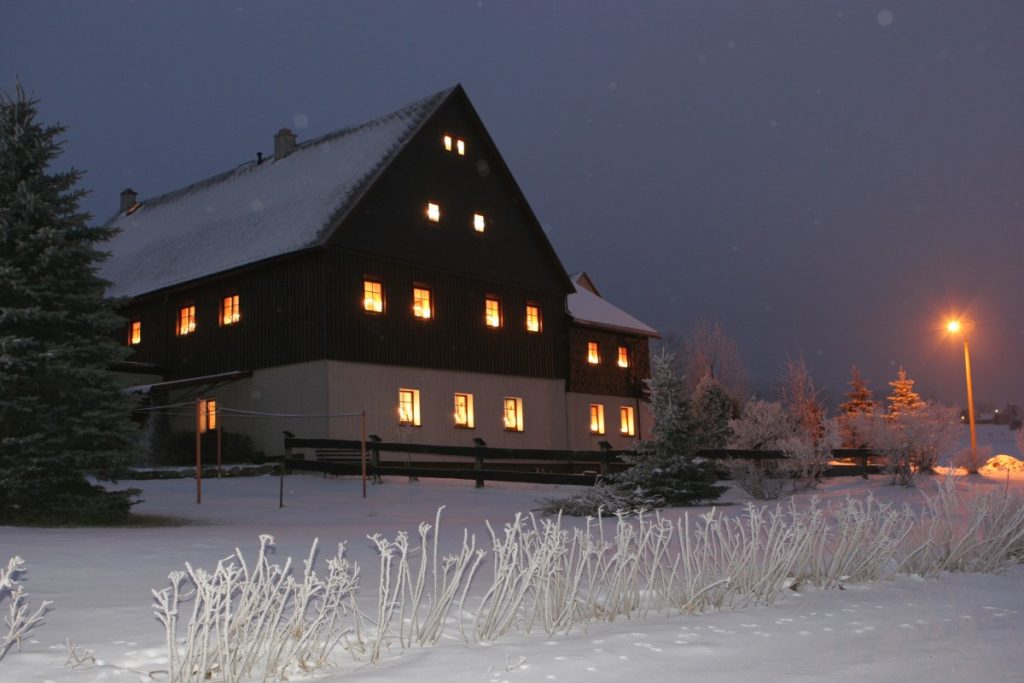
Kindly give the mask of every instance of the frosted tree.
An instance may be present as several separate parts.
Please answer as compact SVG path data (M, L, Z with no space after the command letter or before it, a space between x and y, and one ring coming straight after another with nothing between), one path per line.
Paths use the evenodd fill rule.
M912 412L921 408L924 404L919 395L913 390L914 380L908 378L904 369L901 365L895 380L888 382L893 391L887 398L890 416Z
M776 449L781 441L795 435L796 427L790 415L780 403L755 399L747 402L740 417L729 422L731 436L728 443L729 448L738 449L761 450Z
M817 448L824 436L825 424L825 409L819 399L820 391L816 388L812 377L803 357L796 360L789 360L784 367L780 382L779 391L783 404L789 413L801 436L805 438L813 448Z
M691 411L697 436L697 449L719 449L724 448L730 435L729 420L734 417L735 404L718 381L706 375L698 384L691 398Z
M840 413L837 419L843 446L850 448L857 448L862 446L865 440L856 430L857 416L863 414L874 414L878 409L878 405L867 385L867 381L862 378L859 368L855 366L851 367L850 391L846 393L847 400L839 405Z
M706 319L696 324L685 336L677 340L672 334L666 342L670 352L677 351L674 366L677 372L681 373L685 395L691 395L705 376L717 381L738 407L742 407L749 397L748 373L735 342L719 323ZM677 350L668 344L679 345Z
M871 450L886 457L886 468L894 483L906 486L913 486L913 476L918 471L932 471L940 455L951 451L959 440L960 426L956 409L936 403L921 402L914 410L893 413L888 415L862 413L858 417L858 429L866 438Z
M128 400L115 384L107 366L123 352L113 336L124 325L104 296L106 283L95 274L102 255L96 247L111 234L107 229L88 226L89 217L77 208L84 191L74 188L81 174L77 171L51 172L50 165L59 155L64 127L36 122L36 101L27 97L19 84L14 98L0 92L0 492L0 523L62 523L117 519L127 514L134 491L109 492L87 480L87 474L110 480L128 463L134 436Z

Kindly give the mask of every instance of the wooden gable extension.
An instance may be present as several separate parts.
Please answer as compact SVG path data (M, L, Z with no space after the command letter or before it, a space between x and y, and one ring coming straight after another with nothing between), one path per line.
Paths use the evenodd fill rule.
M569 378L566 389L571 392L598 394L637 398L644 395L645 385L643 381L650 376L649 340L647 336L633 335L592 327L572 324L569 331ZM588 346L589 342L597 342L601 361L597 364L588 363ZM617 351L620 346L628 349L629 366L624 368L617 364Z

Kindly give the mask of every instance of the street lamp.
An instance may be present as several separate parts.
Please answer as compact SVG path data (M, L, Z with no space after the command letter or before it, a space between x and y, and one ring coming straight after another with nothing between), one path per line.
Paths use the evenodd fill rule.
M971 450L970 467L970 471L975 472L977 453L977 446L974 405L968 341L965 326L961 324L959 320L950 320L947 325L947 330L953 334L961 334L963 338L968 407L968 413L970 433L970 446Z

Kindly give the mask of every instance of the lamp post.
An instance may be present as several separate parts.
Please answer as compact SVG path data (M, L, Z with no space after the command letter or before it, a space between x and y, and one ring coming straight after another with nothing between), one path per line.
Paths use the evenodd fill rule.
M971 471L976 466L977 450L977 446L974 405L973 400L973 392L968 341L965 329L958 320L951 320L947 325L947 330L954 334L959 333L963 336L966 381L968 405L968 413L970 433L971 463Z

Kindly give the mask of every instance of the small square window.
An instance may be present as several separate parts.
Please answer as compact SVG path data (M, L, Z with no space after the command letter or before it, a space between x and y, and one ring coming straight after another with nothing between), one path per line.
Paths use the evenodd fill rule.
M428 219L432 222L439 222L441 215L440 206L437 204L432 202L428 202L426 209L426 214Z
M240 316L239 295L232 295L223 298L222 300L220 320L222 325L226 326L235 324L240 321Z
M137 345L141 343L141 321L135 320L130 323L129 336L128 341L129 345Z
M526 304L526 331L533 333L539 333L541 330L541 322L540 309L538 306L531 304Z
M604 416L604 408L603 404L590 404L590 434L602 435L605 433Z
M176 331L177 336L185 336L194 333L196 329L196 313L194 304L179 309Z
M475 425L473 399L473 394L465 393L454 393L454 423L456 427L472 429Z
M492 297L487 297L485 301L485 322L488 327L495 328L499 328L502 326L501 301Z
M433 317L432 304L432 294L430 289L419 287L413 287L413 312L415 317L422 319L429 319Z
M524 432L523 409L523 402L521 398L515 397L504 397L503 424L506 431Z
M619 346L617 352L617 363L619 367L625 368L629 367L629 359L628 348L625 346Z
M198 417L198 424L199 432L203 433L217 429L217 418L218 412L217 401L212 398L199 400Z
M486 223L484 215L479 213L474 213L473 218L473 226L475 231L478 232L483 233L486 227Z
M596 365L600 363L600 356L598 343L592 341L587 344L587 363Z
M365 311L373 313L382 313L384 309L384 303L383 286L381 282L373 280L364 280L363 307Z
M399 401L398 410L399 424L411 426L421 426L420 413L420 393L418 389L404 389L399 389Z
M620 406L620 433L625 436L635 436L634 412L634 408L630 406Z

